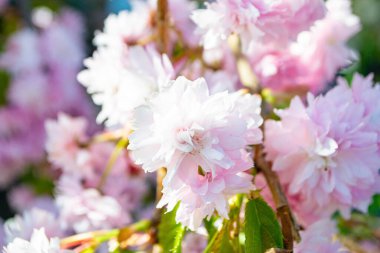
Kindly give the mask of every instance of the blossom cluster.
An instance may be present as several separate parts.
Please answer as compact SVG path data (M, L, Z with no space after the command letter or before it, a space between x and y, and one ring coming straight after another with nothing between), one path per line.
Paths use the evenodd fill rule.
M61 111L75 115L85 115L90 119L93 112L84 92L77 83L76 75L81 67L81 62L84 56L83 33L83 22L79 14L69 9L65 10L54 16L52 12L44 8L35 10L32 17L39 31L28 28L24 28L12 34L5 46L5 50L0 56L0 68L10 73L10 82L6 95L7 105L0 107L0 122L2 122L0 129L0 187L8 186L19 175L23 173L26 166L30 164L39 164L44 158L44 121L55 116Z
M361 29L360 19L352 13L350 0L216 0L199 7L195 2L182 0L131 1L132 10L109 15L105 20L103 30L95 32L93 43L96 48L92 55L84 61L83 26L81 18L68 9L56 15L45 9L36 10L31 17L36 29L24 28L11 37L0 59L0 65L11 74L11 83L7 94L8 104L0 109L0 147L0 181L0 185L6 185L22 172L26 164L41 162L54 186L50 196L38 196L26 185L13 189L9 195L10 204L19 214L0 225L0 245L5 244L3 253L24 252L80 252L98 247L99 252L118 252L117 248L130 250L136 245L161 244L160 228L168 223L174 223L183 228L175 240L184 238L181 247L184 253L202 252L206 247L213 251L213 243L223 241L234 249L250 239L241 225L249 226L244 207L261 196L277 211L282 223L281 209L278 205L279 198L290 207L288 217L295 228L302 227L300 242L295 243L294 253L324 252L351 252L337 237L337 223L330 218L335 214L349 220L352 210L366 214L373 195L380 192L380 87L369 74L366 78L356 72L351 83L337 73L358 58L347 42ZM99 109L96 127L91 120L92 111L79 83L85 88ZM275 215L262 214L265 220L262 225L277 222ZM110 238L108 244L100 244L108 240L96 236L104 231ZM141 229L140 219L148 219L149 228ZM165 222L166 213L173 213L173 221ZM289 239L285 232L280 238Z
M57 120L50 119L46 123L46 129L47 137L46 148L53 170L59 171L60 175L56 179L55 199L46 197L43 202L41 197L31 196L32 201L25 201L25 195L31 191L27 191L13 196L12 201L24 201L24 203L19 203L18 208L22 214L6 221L4 225L5 243L11 243L8 247L9 252L20 243L20 239L29 241L34 248L35 229L44 229L38 232L38 238L59 238L76 233L88 232L96 230L116 228L125 226L133 221L135 215L142 217L148 214L150 207L142 207L142 198L146 192L147 182L143 176L140 169L130 161L128 155L124 153L116 158L112 170L103 182L105 170L115 149L115 145L111 142L99 142L92 136L88 135L87 121L84 117L73 118L64 114L59 114ZM134 212L138 210L142 211L146 210L146 214Z
M379 190L379 175L378 170L380 166L379 117L379 102L380 90L378 86L374 86L370 76L365 78L357 74L354 78L351 89L345 80L341 79L337 80L340 84L323 96L316 97L309 95L307 100L308 106L304 105L298 96L293 99L288 109L275 111L282 120L278 121L267 120L265 127L265 146L268 160L273 161L273 170L277 171L282 182L286 187L290 198L294 198L294 208L306 224L331 215L338 209L348 217L352 207L356 208L365 212L371 200L372 195Z

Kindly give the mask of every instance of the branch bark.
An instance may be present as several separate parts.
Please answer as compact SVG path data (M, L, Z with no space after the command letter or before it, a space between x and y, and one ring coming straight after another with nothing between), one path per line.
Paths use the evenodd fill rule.
M169 38L169 30L168 32L170 18L169 13L169 5L168 0L158 0L157 3L157 31L158 35L157 37L158 41L157 41L159 48L160 52L163 54L168 52Z
M300 241L299 228L295 220L290 208L285 194L279 181L277 174L271 169L272 165L271 163L266 161L264 155L262 146L255 147L255 165L263 174L267 182L273 197L277 210L277 214L279 218L281 223L282 231L284 238L284 243L285 249L289 250L293 250L293 241Z

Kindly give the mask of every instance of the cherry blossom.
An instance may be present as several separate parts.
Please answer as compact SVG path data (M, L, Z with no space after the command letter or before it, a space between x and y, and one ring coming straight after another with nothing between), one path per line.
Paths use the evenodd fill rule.
M49 240L45 234L44 228L42 228L34 231L31 237L30 241L18 238L15 239L4 248L3 252L6 253L47 253L45 252L54 253L74 253L74 251L68 250L61 250L60 247L58 238L53 238Z
M265 125L265 147L268 159L273 161L273 169L278 172L282 181L288 189L288 194L298 199L294 207L307 223L319 218L331 215L335 210L339 210L348 215L352 207L365 211L374 193L378 190L377 181L379 177L378 170L380 163L380 159L378 147L378 133L369 127L364 104L355 102L352 90L345 85L339 85L324 96L314 97L309 94L307 108L298 97L293 99L289 108L284 110L277 110L276 114L280 117L281 121L268 120Z

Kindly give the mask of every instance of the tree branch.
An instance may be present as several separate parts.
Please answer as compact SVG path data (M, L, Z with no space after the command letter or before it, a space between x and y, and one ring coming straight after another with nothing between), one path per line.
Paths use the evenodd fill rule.
M277 210L277 214L279 218L281 223L282 231L284 237L284 241L285 249L289 250L293 250L293 241L300 241L299 228L293 216L290 208L285 194L279 181L277 174L271 169L272 165L264 159L263 146L259 146L255 148L255 165L263 174L267 182L273 197Z
M158 32L157 41L160 52L163 54L168 52L169 39L169 35L168 32L170 18L169 13L169 5L168 0L158 0L157 3L157 34Z

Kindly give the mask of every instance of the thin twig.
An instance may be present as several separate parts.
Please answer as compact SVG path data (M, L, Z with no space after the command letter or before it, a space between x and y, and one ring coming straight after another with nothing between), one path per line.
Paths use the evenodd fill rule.
M110 158L102 175L97 188L101 191L106 182L106 181L114 166L118 158L122 152L128 144L128 139L126 138L122 138L117 144L112 153Z
M277 174L270 168L272 167L271 163L267 162L264 157L262 145L255 148L255 165L263 174L267 182L273 197L276 207L278 216L280 220L282 227L282 232L284 237L284 241L285 249L289 250L293 250L293 241L300 241L299 228L293 216L290 208L285 194L280 183Z
M157 41L160 51L160 52L164 54L168 52L169 38L169 30L168 32L170 18L169 13L169 5L168 0L158 0L157 3L157 32L158 34Z
M353 252L358 253L367 253L367 251L361 247L361 245L356 242L352 240L347 237L342 236L338 236L338 240L348 249Z

